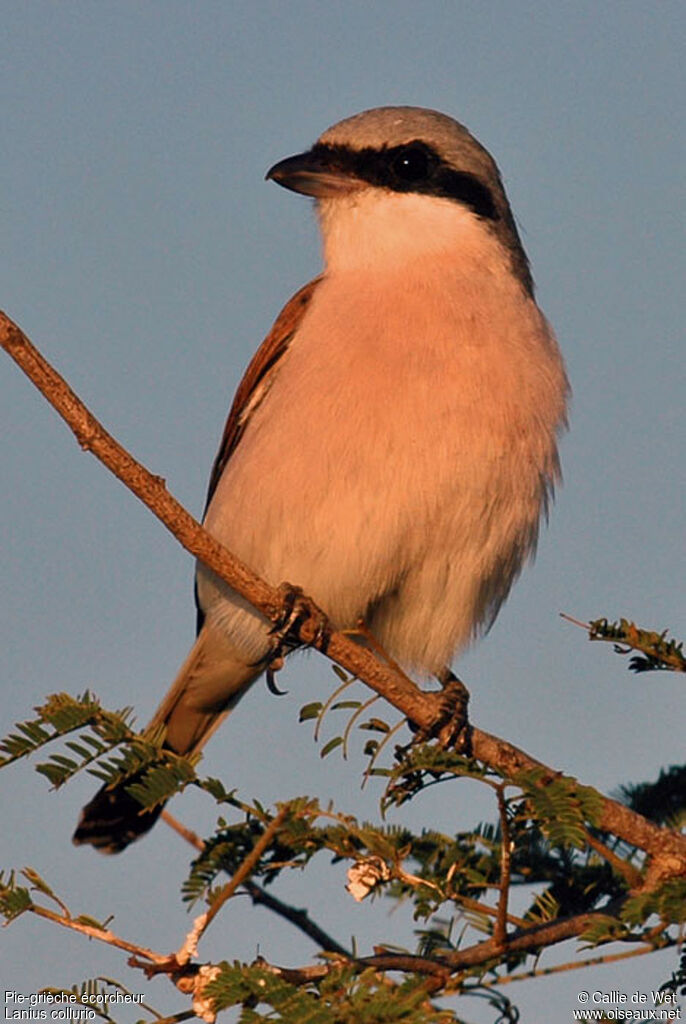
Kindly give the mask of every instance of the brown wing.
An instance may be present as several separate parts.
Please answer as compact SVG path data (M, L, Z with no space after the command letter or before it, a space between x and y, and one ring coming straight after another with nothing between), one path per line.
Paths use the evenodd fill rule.
M237 389L229 414L220 445L211 472L205 508L205 512L227 462L239 441L252 412L268 388L270 380L276 372L278 362L287 349L320 280L321 276L308 283L293 296L279 314L272 328L253 357Z
M229 414L218 451L211 471L205 507L206 511L225 467L230 457L240 440L251 414L265 395L274 376L278 371L278 363L288 348L322 276L319 276L300 289L289 301L279 314L270 331L253 357L237 389ZM197 628L199 633L204 620L204 614L198 603L196 586Z

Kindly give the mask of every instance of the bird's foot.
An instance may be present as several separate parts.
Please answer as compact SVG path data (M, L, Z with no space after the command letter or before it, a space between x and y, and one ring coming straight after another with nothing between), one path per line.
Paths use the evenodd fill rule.
M442 687L442 691L431 693L436 699L436 715L431 726L421 729L410 727L415 734L412 743L422 743L432 739L437 739L441 746L467 757L472 757L472 732L468 717L469 692L464 683L447 667L436 675Z
M439 721L433 731L441 745L467 757L472 757L472 731L468 716L469 692L464 684L447 666L438 676L442 689L440 696L440 710Z
M284 667L286 655L302 645L315 646L325 653L331 633L331 627L325 614L303 592L301 588L284 582L278 589L280 599L280 613L268 634L270 638L270 649L266 656L257 663L264 667L267 685L270 692L276 695L284 695L287 691L281 690L276 683L276 674Z
M273 645L272 661L284 652L302 645L313 646L326 653L332 629L327 616L310 598L305 595L300 587L284 582L278 589L281 599L281 614L270 631Z

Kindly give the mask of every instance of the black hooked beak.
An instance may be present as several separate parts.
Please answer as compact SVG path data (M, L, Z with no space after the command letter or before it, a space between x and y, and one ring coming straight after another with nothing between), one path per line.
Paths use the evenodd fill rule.
M328 147L316 145L311 150L282 160L270 168L266 175L266 180L273 180L282 186L298 193L318 198L326 198L348 193L362 187L364 183L347 168Z

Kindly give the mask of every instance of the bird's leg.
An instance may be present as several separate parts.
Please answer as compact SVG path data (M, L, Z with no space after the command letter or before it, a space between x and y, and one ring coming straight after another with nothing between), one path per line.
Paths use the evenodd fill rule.
M424 728L420 728L409 723L410 730L415 734L410 746L436 738L445 749L450 748L467 757L471 756L471 728L468 718L469 691L447 665L436 676L442 687L442 692L431 693L437 700L437 714L432 724Z
M442 687L441 702L441 713L433 732L443 746L467 757L472 756L472 732L468 716L469 690L447 665L436 675Z
M383 659L394 672L409 682L412 682L400 666L384 648L371 632L363 618L359 618L354 628L342 630L343 634L354 638L359 636L364 641L364 645L368 647L375 655Z

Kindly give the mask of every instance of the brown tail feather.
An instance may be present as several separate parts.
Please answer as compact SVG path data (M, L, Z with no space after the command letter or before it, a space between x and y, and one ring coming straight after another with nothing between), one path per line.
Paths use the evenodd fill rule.
M143 811L140 804L122 785L109 789L104 785L83 809L78 825L72 838L75 845L90 844L101 853L112 854L120 852L131 843L149 831L156 822L162 810L162 804L151 811ZM138 778L134 777L127 780L127 786L136 782Z
M166 727L166 746L180 754L192 753L202 748L219 725L260 673L254 665L247 665L225 638L210 629L206 624L201 631L192 649L152 720L151 725ZM88 844L103 853L118 853L153 827L163 808L163 804L150 811L143 811L139 803L126 790L139 779L135 776L114 787L103 786L83 809L73 839L75 845Z

